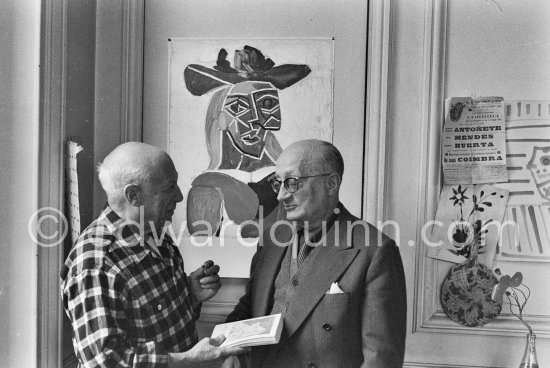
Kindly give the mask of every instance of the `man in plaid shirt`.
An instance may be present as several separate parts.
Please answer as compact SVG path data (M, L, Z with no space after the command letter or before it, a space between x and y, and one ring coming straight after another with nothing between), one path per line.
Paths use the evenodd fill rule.
M225 357L246 352L244 348L219 347L225 338L221 336L214 339L206 338L198 342L195 321L199 315L201 303L216 294L220 287L219 267L209 260L188 276L184 273L183 260L172 239L162 229L172 218L177 203L184 199L177 183L178 176L172 161L166 152L144 143L130 142L118 147L108 155L98 169L100 182L108 197L108 204L99 217L83 232L71 251L61 272L61 290L64 307L73 327L73 345L81 367L195 367L203 363L222 362Z

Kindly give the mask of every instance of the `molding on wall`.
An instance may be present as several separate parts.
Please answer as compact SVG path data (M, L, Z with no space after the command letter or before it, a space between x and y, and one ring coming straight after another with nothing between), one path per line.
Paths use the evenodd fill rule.
M142 141L143 81L144 11L144 0L123 0L125 1L97 2L96 21L95 91L94 123L95 127L94 152L95 162L100 161L113 149L119 144L129 141ZM99 213L104 204L104 193L96 175L94 179L94 213Z
M205 302L202 307L201 316L199 322L211 324L215 324L224 323L226 318L233 310L235 306L235 302Z
M144 37L144 0L127 0L123 2L122 14L122 18L121 83L121 103L120 107L121 137L121 142L134 141L142 141L142 133L143 87L143 59Z
M95 84L96 92L95 122L99 131L103 131L102 126L112 126L118 124L118 131L109 129L112 135L116 133L118 137L105 147L97 147L101 140L96 143L96 151L100 159L117 145L129 141L141 141L142 136L143 84L144 13L144 0L125 0L118 2L99 2L97 6L96 35L96 55Z
M227 317L233 310L235 306L235 302L216 302L208 301L203 303L200 319L196 321L197 330L200 337L210 336L211 333L215 326L219 324L224 323Z
M64 87L66 23L66 1L44 0L41 7L40 103L39 151L38 196L38 208L51 207L64 211L63 187L65 119L63 108L64 104ZM38 313L37 328L38 332L37 351L37 366L55 368L62 366L61 360L62 338L61 326L62 320L62 309L59 294L59 272L62 262L63 249L62 245L51 247L37 247L37 289ZM46 233L53 234L57 230L61 234L61 229L51 229Z
M427 122L420 127L422 140L420 144L420 162L418 183L426 183L419 188L417 203L419 203L416 222L418 226L425 224L428 220L434 218L440 189L440 178L439 135L442 123L444 103L445 51L446 41L447 1L431 0L425 0L424 56L423 85L421 102L421 121ZM430 258L426 258L426 248L422 240L421 229L417 229L416 241L415 268L415 286L413 320L413 332L419 331L426 321L436 312L437 305L437 283L435 279L437 274L437 262Z
M391 2L382 0L369 1L369 12L367 42L368 42L366 92L365 131L365 149L364 176L362 213L365 220L374 224L384 219L384 205L386 150L388 91L391 39Z
M436 310L420 327L419 331L430 333L449 333L455 335L471 335L494 336L525 336L527 330L523 324L514 316L510 314L502 314L497 318L484 326L475 328L467 327L458 324L450 320L446 315L443 310ZM529 323L535 332L538 338L550 338L550 316L529 315L523 316Z
M39 179L38 208L51 207L64 211L64 149L65 127L64 101L65 89L66 47L67 1L44 0L41 7L40 101L39 164ZM112 97L119 102L118 116L113 116L113 111L109 111L104 115L109 117L109 123L119 119L120 129L119 141L141 140L142 122L144 0L127 0L122 4L121 21L111 22L114 29L119 28L122 41L120 47L116 49L111 56L116 60L120 60L120 73L116 80L112 80ZM62 366L62 307L59 295L59 273L63 260L63 246L49 247L38 247L38 318L37 322L38 340L37 363L38 367L55 368ZM52 229L49 233L53 234L56 229Z
M441 262L426 256L427 249L422 240L422 226L434 218L441 186L440 137L444 115L444 95L447 23L447 1L433 0L425 0L424 61L421 120L428 123L421 125L420 163L418 183L427 183L419 189L417 202L419 204L416 221L418 226L416 240L415 269L414 288L413 332L510 336L523 336L526 332L525 328L512 314L503 314L485 326L472 328L462 326L450 320L441 309L439 299L439 266ZM540 337L545 338L550 337L550 316L531 316L525 317Z
M466 365L460 365L442 364L426 363L404 362L403 368L409 368L407 367L413 368L465 368L506 368L501 366L497 367L478 366Z

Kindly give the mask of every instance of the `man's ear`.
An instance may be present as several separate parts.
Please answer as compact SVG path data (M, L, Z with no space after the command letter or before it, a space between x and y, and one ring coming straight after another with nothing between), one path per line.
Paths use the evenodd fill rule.
M125 186L124 191L125 197L128 202L133 206L138 208L141 204L140 193L140 187L137 185L133 184L129 184Z
M339 189L341 182L341 178L339 174L337 173L331 173L326 181L327 188L330 195L333 195L338 194Z

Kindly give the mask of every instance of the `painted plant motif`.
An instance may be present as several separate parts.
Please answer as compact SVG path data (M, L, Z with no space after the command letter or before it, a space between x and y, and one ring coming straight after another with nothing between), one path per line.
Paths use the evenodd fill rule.
M282 119L279 91L295 84L312 72L307 65L287 64L276 66L273 60L265 57L261 51L251 46L244 46L243 50L235 50L233 67L227 59L228 53L223 47L219 52L216 64L213 68L197 64L189 64L184 71L184 81L189 92L197 97L211 92L210 102L206 115L205 130L210 162L206 172L195 178L187 198L187 226L192 235L210 230L219 235L223 221L229 220L237 224L252 220L265 219L264 227L276 219L277 200L267 180L273 171L276 160L282 149L274 133L281 129ZM255 237L259 235L255 226L243 226L240 233L244 237ZM249 173L248 177L237 172ZM204 226L205 222L210 228Z
M486 193L482 190L479 194L479 198L475 193L475 186L473 186L474 192L471 196L472 208L465 218L464 208L466 201L471 198L467 195L468 187L462 188L462 184L455 188L451 188L453 193L449 200L453 201L453 206L459 208L459 215L457 220L453 223L452 244L455 249L449 250L456 255L461 255L469 258L471 254L472 246L474 242L478 242L479 250L479 254L483 253L484 244L482 235L489 231L485 227L494 220L490 219L484 222L475 218L475 214L484 212L487 207L494 206L490 198L498 195L497 192ZM504 197L502 194L500 198Z

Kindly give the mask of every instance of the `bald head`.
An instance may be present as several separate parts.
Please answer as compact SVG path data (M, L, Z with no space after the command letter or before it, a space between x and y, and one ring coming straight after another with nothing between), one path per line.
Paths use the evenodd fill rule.
M156 147L140 142L128 142L117 147L104 159L103 163L98 165L98 174L100 182L108 197L110 205L115 199L124 197L124 189L128 184L139 185L145 183L155 183L162 184L166 177L167 170L173 169L173 164L167 153Z
M325 141L312 139L295 142L288 146L281 154L278 161L292 158L300 160L300 170L303 175L309 175L325 173L338 173L342 179L344 168L344 164L343 159L338 149L330 143Z
M277 160L275 180L284 184L278 192L277 199L283 204L287 220L298 221L298 226L308 223L311 229L316 229L325 221L330 219L339 203L339 192L344 166L341 155L337 149L330 143L318 140L302 140L294 143L287 147L280 155ZM288 181L293 179L295 184L291 189Z

